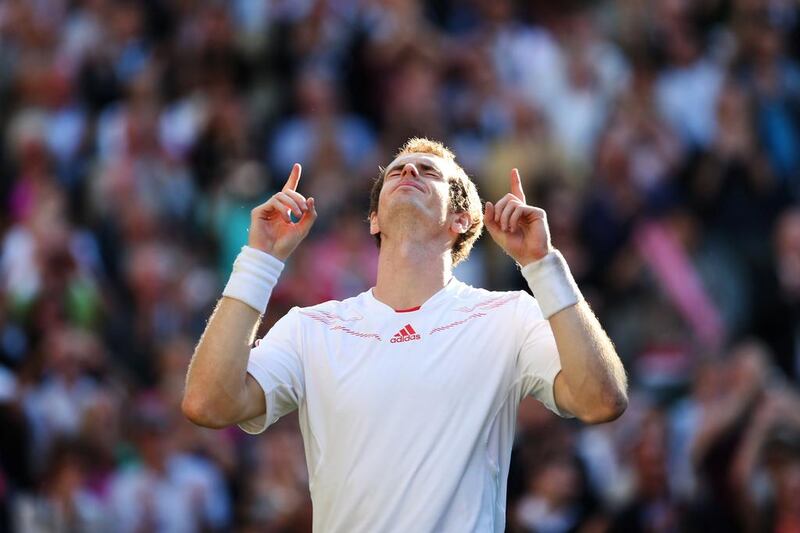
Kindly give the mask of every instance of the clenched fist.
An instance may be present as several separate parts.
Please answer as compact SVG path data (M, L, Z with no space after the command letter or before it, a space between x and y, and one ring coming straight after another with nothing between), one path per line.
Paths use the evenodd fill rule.
M295 164L286 183L280 192L273 195L269 200L253 209L251 213L251 223L249 231L248 245L265 252L284 262L298 245L308 234L317 216L314 199L304 197L296 191L300 178L302 169L300 164ZM292 222L292 213L298 221Z

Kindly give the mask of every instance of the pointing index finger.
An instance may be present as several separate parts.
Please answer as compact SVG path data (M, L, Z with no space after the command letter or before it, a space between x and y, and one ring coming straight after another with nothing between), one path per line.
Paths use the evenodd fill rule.
M513 168L511 172L511 183L510 181L511 189L511 193L524 203L525 203L525 195L521 183L521 179L517 168Z
M282 190L284 191L288 190L295 191L299 182L302 170L300 163L295 163L290 174L288 179Z

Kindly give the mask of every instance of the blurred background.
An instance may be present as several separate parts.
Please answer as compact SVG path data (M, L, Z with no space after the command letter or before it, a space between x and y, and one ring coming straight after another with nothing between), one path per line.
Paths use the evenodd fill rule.
M261 332L292 306L348 297L373 285L377 252L364 221L370 182L408 136L425 135L447 142L489 201L506 193L510 167L520 167L529 201L547 209L554 240L616 344L631 377L631 408L615 423L593 427L557 419L531 399L522 404L509 486L508 531L545 533L623 531L800 532L800 4L794 0L611 0L597 1L427 0L3 0L0 8L0 531L163 532L309 532L311 511L302 445L294 414L255 439L236 429L213 431L194 427L181 416L179 405L188 360L246 235L250 210L281 186L295 160L304 165L301 193L317 197L320 219L283 274ZM456 274L465 282L501 290L524 288L514 264L486 237Z

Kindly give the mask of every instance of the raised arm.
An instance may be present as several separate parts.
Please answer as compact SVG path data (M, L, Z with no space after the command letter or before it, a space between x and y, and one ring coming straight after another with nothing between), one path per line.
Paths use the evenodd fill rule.
M561 364L561 370L554 382L554 396L559 409L573 414L584 422L595 423L610 421L620 416L627 406L627 381L624 369L612 343L588 305L582 298L563 258L551 245L545 212L541 209L526 205L518 171L513 169L511 175L511 191L495 204L486 202L484 222L492 238L522 267L522 271L549 322L555 338Z
M235 262L232 276L198 343L188 369L182 407L183 413L194 423L206 427L221 428L250 419L264 413L266 404L263 391L254 378L247 373L247 363L253 337L274 285L285 261L296 247L307 235L317 216L313 198L306 199L296 191L301 173L301 165L295 164L284 188L252 211L248 243ZM289 212L300 220L296 223L292 222Z

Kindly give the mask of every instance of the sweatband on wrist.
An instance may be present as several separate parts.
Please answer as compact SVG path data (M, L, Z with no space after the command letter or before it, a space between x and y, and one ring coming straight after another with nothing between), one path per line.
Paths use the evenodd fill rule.
M284 263L278 259L267 253L248 246L243 246L234 263L232 273L222 295L236 299L250 306L261 314L265 312L271 293L284 267Z
M540 307L545 318L549 319L554 314L581 301L583 297L574 279L564 258L558 250L553 250L541 259L524 266L521 271Z

